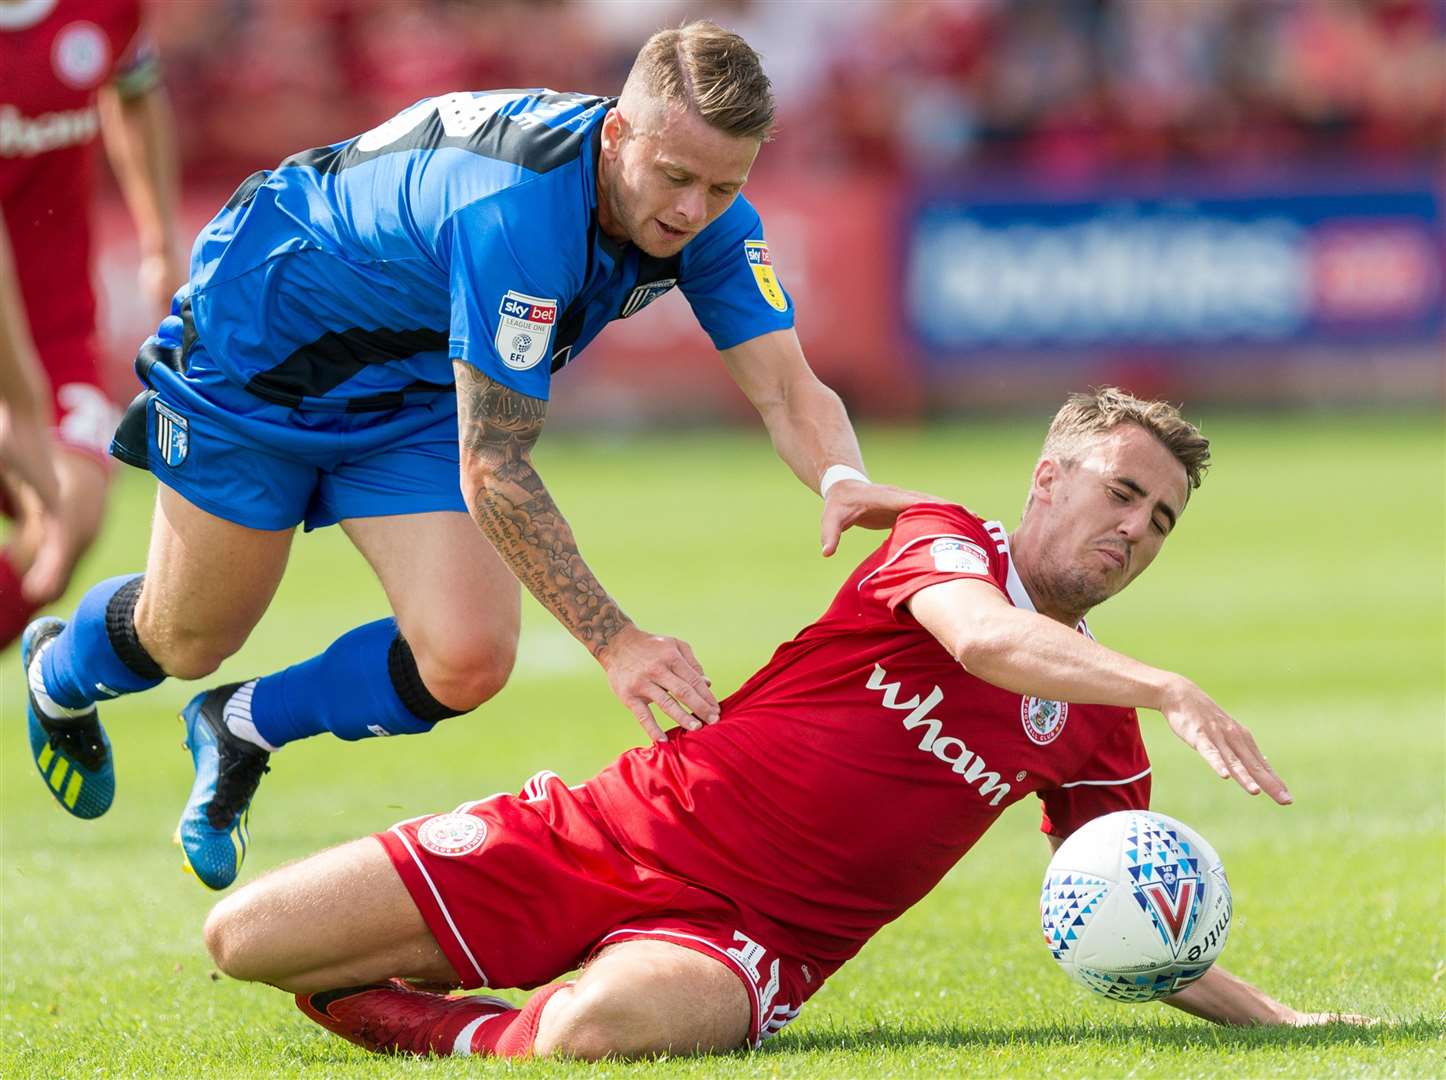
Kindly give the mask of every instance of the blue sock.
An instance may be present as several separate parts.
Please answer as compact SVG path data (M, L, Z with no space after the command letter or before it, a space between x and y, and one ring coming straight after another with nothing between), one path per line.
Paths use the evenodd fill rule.
M383 619L357 628L340 637L322 654L257 681L250 704L251 721L262 738L273 747L327 731L344 740L357 740L374 736L424 733L443 717L457 714L426 695L419 704L415 687L421 687L412 656L393 619ZM400 676L414 707L407 706L397 684Z
M132 618L141 575L126 575L105 580L87 591L67 626L41 654L41 673L47 693L58 704L70 709L83 709L97 701L145 690L158 685L165 677L143 650L135 636ZM131 664L117 651L118 643L128 654ZM150 672L137 671L137 667L150 667Z

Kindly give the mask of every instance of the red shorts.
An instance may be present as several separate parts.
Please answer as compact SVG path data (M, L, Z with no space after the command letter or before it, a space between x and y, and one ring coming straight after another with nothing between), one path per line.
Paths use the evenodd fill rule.
M750 1043L755 1045L784 1027L821 984L820 967L799 957L788 936L770 921L720 895L639 864L622 851L602 821L586 788L569 789L555 774L542 772L530 780L519 796L501 795L459 807L457 811L403 821L378 837L463 987L529 988L545 984L582 965L606 946L633 939L665 940L724 962L742 981L751 1004Z
M108 466L111 461L108 453L110 442L120 418L120 411L105 391L99 353L93 335L79 334L71 337L37 342L37 348L51 388L56 440L67 449L83 453Z

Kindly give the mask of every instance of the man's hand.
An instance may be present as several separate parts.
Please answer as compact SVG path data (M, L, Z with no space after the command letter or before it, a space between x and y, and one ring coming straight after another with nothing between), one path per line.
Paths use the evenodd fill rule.
M655 720L649 705L656 705L681 726L689 730L698 730L705 723L716 723L720 713L719 705L710 688L709 682L688 643L675 638L651 635L633 625L615 635L598 657L604 668L612 691L634 714L649 737L656 742L666 741L666 736Z
M172 297L186 279L187 266L177 253L174 245L168 244L157 250L142 255L138 267L138 284L142 295L157 320L163 318L169 313Z
M842 532L853 526L874 529L889 529L900 512L918 503L942 501L931 495L886 485L853 480L840 480L829 488L822 515L821 526L822 555L828 557L836 553Z
M458 398L462 485L475 521L519 579L593 655L605 669L610 686L655 742L667 739L649 709L655 704L685 728L694 729L717 720L720 710L696 657L685 642L642 632L628 619L582 559L572 532L532 464L531 455L546 415L547 403L499 384L465 362L454 361Z
M1324 1026L1334 1024L1343 1024L1355 1026L1374 1026L1380 1023L1379 1019L1359 1014L1319 1012L1313 1013L1303 1013L1292 1010L1292 1014L1285 1021L1286 1026L1305 1027Z
M24 598L34 605L43 605L56 599L65 589L76 555L77 544L62 509L46 506L35 491L12 474L0 470L0 502L14 522L6 549L7 556L12 566L21 573L21 591Z
M1309 1027L1340 1023L1361 1026L1374 1025L1378 1020L1357 1014L1327 1013L1302 1013L1284 1004L1216 963L1196 982L1163 1000L1165 1004L1214 1023L1238 1027L1277 1026Z
M1278 804L1287 805L1294 801L1283 781L1275 772L1257 746L1249 730L1234 720L1196 685L1181 676L1169 689L1160 709L1174 732L1185 742L1199 753L1221 778L1232 778L1252 796L1264 789Z

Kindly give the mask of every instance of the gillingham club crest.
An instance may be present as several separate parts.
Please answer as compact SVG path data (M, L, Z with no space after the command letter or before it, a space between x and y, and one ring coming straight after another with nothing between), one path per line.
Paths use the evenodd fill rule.
M186 460L189 450L189 424L186 418L157 399L152 399L154 418L154 439L156 448L167 466L177 468Z
M1041 699L1025 696L1021 703L1021 717L1025 733L1034 744L1045 745L1055 740L1063 731L1068 715L1068 702Z
M676 284L676 278L667 278L638 285L631 292L620 309L619 318L626 319L636 314L649 304L669 292Z

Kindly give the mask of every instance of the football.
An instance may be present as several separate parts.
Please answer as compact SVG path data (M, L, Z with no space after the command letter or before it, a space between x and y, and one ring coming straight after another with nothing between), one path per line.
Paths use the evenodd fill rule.
M1232 900L1223 864L1214 849L1198 834L1174 818L1150 811L1119 811L1092 820L1068 837L1054 854L1043 882L1040 906L1044 939L1056 961L1076 982L1108 998L1123 1002L1149 1002L1176 992L1202 976L1223 951L1232 916Z

